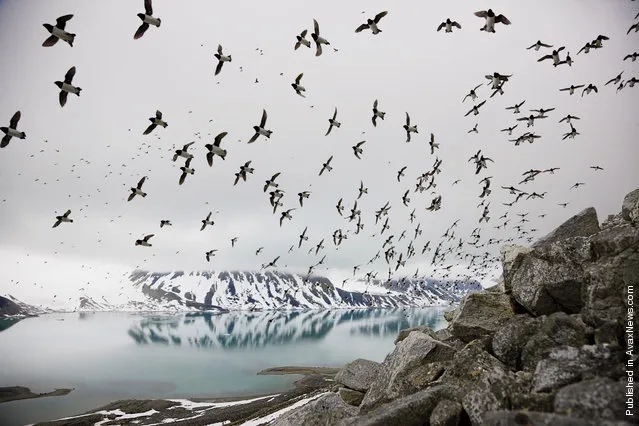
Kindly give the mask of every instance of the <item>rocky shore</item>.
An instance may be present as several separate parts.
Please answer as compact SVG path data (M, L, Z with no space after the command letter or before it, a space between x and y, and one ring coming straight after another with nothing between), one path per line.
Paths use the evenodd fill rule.
M634 408L634 417L626 416L627 360L637 360L636 352L625 353L632 343L625 328L635 315L629 311L625 300L639 288L639 188L624 197L621 214L611 215L600 227L595 208L589 208L573 217L531 247L507 246L502 248L503 278L497 286L467 295L455 310L447 313L449 327L435 332L427 326L403 331L397 337L395 350L381 363L360 359L353 361L336 375L333 391L278 418L272 426L329 425L383 426L388 425L417 426L496 425L635 425L639 410Z
M55 389L54 391L45 393L33 393L29 388L21 386L13 386L9 387L0 387L0 403L17 400L25 399L46 397L53 396L63 396L68 394L74 389Z
M436 332L426 326L401 331L395 342L395 348L382 363L361 359L349 363L332 378L334 371L288 367L272 369L262 374L308 373L291 392L228 406L190 406L174 401L120 401L84 416L42 424L55 425L124 424L154 424L172 422L191 425L209 424L294 426L317 425L398 426L513 425L604 426L636 424L637 409L633 408L634 417L627 416L628 360L637 361L636 352L627 350L634 343L626 328L634 316L626 303L639 286L639 192L639 188L624 197L621 213L609 216L600 226L594 207L584 210L530 247L506 246L502 248L503 277L496 286L467 295L456 309L447 313L448 327Z

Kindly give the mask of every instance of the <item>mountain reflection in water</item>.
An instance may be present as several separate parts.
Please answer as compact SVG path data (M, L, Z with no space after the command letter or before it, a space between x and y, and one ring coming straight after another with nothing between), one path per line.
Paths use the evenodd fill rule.
M222 349L253 348L261 348L273 345L282 345L298 342L323 340L329 333L344 330L351 336L358 335L383 338L396 334L402 329L424 325L437 329L444 327L446 323L441 314L449 308L394 308L385 309L328 310L320 311L261 311L253 312L239 311L220 314L214 313L191 313L180 315L146 315L135 325L128 330L128 334L139 345L148 345L152 344Z

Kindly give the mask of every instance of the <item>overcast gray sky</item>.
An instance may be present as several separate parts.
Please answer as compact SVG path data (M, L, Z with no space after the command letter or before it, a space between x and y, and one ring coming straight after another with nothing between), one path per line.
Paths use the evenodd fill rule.
M626 34L639 5L628 0L572 0L423 2L419 1L227 2L153 0L154 15L162 20L160 28L151 27L141 39L133 40L144 1L6 0L0 3L1 90L0 125L6 126L16 110L23 112L18 128L27 133L27 140L14 139L0 153L0 249L3 260L0 289L9 291L7 280L27 280L43 271L59 274L81 264L166 271L176 269L254 269L280 255L279 267L302 272L322 257L307 254L309 248L325 237L326 267L349 270L373 257L389 234L409 236L396 245L398 252L404 252L418 222L424 232L414 243L417 254L396 275L413 274L418 265L425 273L433 255L418 256L427 240L434 247L454 220L461 219L455 235L469 241L472 230L481 225L482 241L516 236L517 213L531 212L526 228L536 228L538 238L584 207L596 206L600 219L619 211L623 195L638 186L639 85L616 93L616 86L603 84L624 70L624 80L639 76L639 63L621 60L638 48L639 33ZM515 147L499 130L517 123L506 107L526 99L523 109L557 107L532 129L543 138ZM330 239L334 229L355 231L355 223L338 216L334 205L343 196L347 214L357 196L360 179L370 191L359 200L365 230L358 236L351 235L336 251ZM480 101L491 95L484 75L496 72L514 75L504 87L505 94L488 100L477 116L463 117L473 104L462 97L477 84ZM278 171L285 209L298 207L281 228L262 189L265 180ZM40 46L49 34L41 25L72 12L67 30L77 34L73 49L62 41L49 48ZM313 47L294 50L295 36L305 28L312 32L313 17L319 21L321 33L332 44L317 58ZM566 48L575 62L571 67L536 61L551 50L525 50L537 40ZM59 107L56 85L72 65L78 67L73 83L83 89L81 96L70 95L65 108ZM192 140L194 175L178 186L182 160L171 162L173 150ZM479 31L484 21L472 13L490 7L512 20L512 26L498 24L495 35ZM417 176L431 169L436 157L444 161L433 192L413 193ZM229 132L221 146L229 151L225 161L216 158L211 169L206 162L204 145L221 131ZM489 222L478 225L481 179L493 175ZM510 209L501 204L514 199L501 185L549 194L542 200L522 200ZM381 34L355 33L354 28L384 9L390 12L380 21ZM273 137L247 144L265 107ZM373 212L390 200L390 230L380 237ZM479 149L495 161L477 176L468 158ZM526 185L517 185L526 169L561 167L554 175L545 173ZM219 42L233 59L216 77L214 52ZM595 83L600 93L570 96L558 88ZM169 125L143 137L142 133L158 108ZM576 139L560 140L571 128L558 120L568 114L579 116ZM601 49L577 55L578 49L601 33L609 37ZM130 189L145 174L147 197L126 201ZM233 187L234 173L249 159L256 172ZM403 126L406 111L420 132L406 144ZM449 35L435 28L449 16L464 27ZM286 254L306 225L310 237L301 250ZM74 222L52 229L55 216L71 208ZM372 104L376 98L387 119L371 126ZM301 71L307 98L298 97L290 85ZM324 137L335 106L342 126ZM153 232L152 248L133 246L136 239ZM200 231L200 221L212 210L216 226ZM436 195L442 195L442 209L435 212L424 211ZM362 160L355 159L351 146L366 139ZM506 230L493 228L507 209L511 220ZM322 164L332 154L334 171L317 176ZM427 141L432 131L441 148L432 156ZM310 197L300 209L296 193L311 190ZM210 264L205 261L204 252L216 248L220 250ZM382 257L374 266L384 276L387 267ZM174 227L159 229L160 219L171 219ZM410 206L402 205L401 196L410 188ZM405 177L397 183L397 170L407 165ZM414 207L418 218L412 226L408 219ZM512 138L527 130L521 121ZM478 122L479 135L466 133ZM605 168L599 173L588 168L593 164ZM230 249L230 238L238 237L236 248ZM28 255L43 264L23 262ZM570 190L577 181L587 185ZM445 264L460 263L450 256ZM488 248L497 254L499 244Z

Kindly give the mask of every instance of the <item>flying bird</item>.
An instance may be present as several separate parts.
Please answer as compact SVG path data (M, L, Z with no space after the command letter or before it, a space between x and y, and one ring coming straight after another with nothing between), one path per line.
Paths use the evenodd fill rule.
M611 79L607 82L606 81L605 86L612 83L617 84L621 81L622 77L623 71L620 73L615 77Z
M367 22L363 24L356 28L355 32L358 33L366 29L371 29L372 34L377 34L383 31L378 28L378 24L381 19L388 14L388 11L382 11L376 15L373 19L367 19Z
M290 220L292 220L292 216L290 214L291 211L296 210L296 208L293 208L282 212L281 215L279 223L280 223L280 226L282 226L283 220L286 218Z
M151 123L143 133L143 135L147 135L151 133L158 125L164 128L168 127L168 123L162 120L162 112L156 109L156 113L155 117L151 117L147 120L151 121Z
M559 64L560 60L559 53L566 48L563 46L555 50L550 54L544 56L539 59L538 58L538 62L541 62L547 59L551 59L553 60L553 64L555 67Z
M224 56L222 50L222 46L218 43L217 53L214 54L214 57L219 60L215 71L215 75L218 75L221 71L222 67L225 62L232 62L232 55Z
M383 120L386 113L384 112L379 111L377 107L378 105L378 101L377 99L374 101L373 108L372 124L376 127L376 119L379 118Z
M329 127L325 135L326 137L329 134L334 126L338 128L341 126L341 123L336 120L337 112L337 108L335 107L334 113L332 118L329 118Z
M418 133L417 126L417 125L410 126L410 117L407 111L406 113L406 123L403 127L407 134L407 138L406 142L410 142L411 138L410 134L413 133Z
M325 170L329 172L332 171L332 166L331 168L330 164L333 158L333 156L332 154L324 164L323 162L323 166L319 173L319 175L320 177Z
M537 51L542 47L551 48L554 46L550 45L544 43L539 40L538 41L526 49L529 50L534 48L536 52Z
M497 15L491 10L493 9L488 9L488 11L481 11L475 12L475 16L485 18L485 24L480 30L482 31L495 33L495 27L494 29L496 23L501 23L505 25L509 25L512 23L505 16L501 14Z
M308 30L306 29L299 34L301 35L296 36L297 41L296 42L294 48L296 50L302 45L306 46L307 48L311 48L311 43L305 38Z
M138 39L142 37L149 27L149 25L153 25L160 28L161 19L153 17L152 0L144 0L145 13L138 13L137 15L143 22L137 30L134 35L134 39Z
M359 159L361 159L360 154L364 153L363 152L363 149L360 147L367 141L361 141L352 147L355 156Z
M71 223L73 222L73 219L70 219L69 216L71 212L71 210L67 210L63 215L57 216L56 217L56 221L52 227L53 228L59 226L62 222Z
M61 107L64 107L67 101L68 93L73 93L80 97L81 87L76 87L71 84L73 79L76 72L76 67L74 66L68 70L66 74L63 82L59 81L53 83L61 90L59 96L59 102Z
M476 91L480 86L481 88L481 84L479 85L470 90L470 92L463 98L462 103L469 97L474 101L478 96L476 95Z
M220 147L221 142L223 138L227 135L227 132L222 132L217 135L214 139L214 144L206 144L205 146L208 150L206 157L208 163L211 168L213 164L214 155L217 155L223 159L224 161L227 154L227 150Z
M263 188L263 192L266 192L268 188L272 186L276 188L280 185L274 181L281 173L282 172L277 172L269 179L265 181L265 184Z
M136 187L130 187L131 193L128 198L127 201L131 201L136 195L138 195L142 197L146 197L146 193L142 191L142 186L144 183L147 177L143 176L138 182Z
M193 156L192 154L188 152L188 148L193 144L196 142L194 141L193 141L186 144L180 149L175 150L173 157L173 161L175 162L178 158L178 157L182 157L188 160L194 157Z
M637 22L630 27L627 32L627 36L634 28L634 32L639 32L639 22Z
M303 207L303 200L309 198L311 193L308 191L303 191L299 193L298 194L300 206L301 207Z
M559 89L559 91L568 91L569 93L569 95L573 95L576 89L578 89L584 87L585 85L581 84L583 85L572 85L568 87Z
M513 106L507 107L504 109L509 110L513 110L513 113L516 114L520 113L520 108L525 102L525 100L520 103Z
M47 23L43 24L43 25L51 35L43 42L42 47L49 47L55 45L60 39L68 43L72 48L76 34L70 33L65 30L66 23L75 15L69 14L67 15L61 16L56 19L56 26Z
M466 116L467 116L472 113L475 115L478 115L479 113L479 108L485 104L486 102L487 101L483 101L478 104L473 106L465 115Z
M320 56L322 53L322 44L329 45L331 44L324 38L320 36L320 32L318 23L315 19L313 20L314 24L314 31L311 35L311 36L314 41L316 45L316 55L314 56Z
M214 254L219 250L215 249L213 249L206 252L205 255L207 262L210 262L210 258L216 255Z
M153 245L148 242L150 238L151 238L155 235L153 234L149 234L140 239L139 239L135 241L135 246L142 245L140 246L150 247Z
M300 73L296 78L294 83L291 84L297 94L302 97L306 97L305 96L302 92L306 90L300 83L302 76L303 78L303 73Z
M0 148L6 147L9 143L12 137L16 137L20 139L25 139L26 137L25 132L19 131L17 130L17 126L19 121L21 117L21 112L17 111L12 117L8 127L0 127L0 131L2 131L5 135L0 142Z
M438 33L441 29L445 28L445 32L447 33L451 33L453 32L452 28L455 27L459 29L463 28L462 27L459 23L455 21L451 21L451 19L447 17L446 21L442 22L438 27L437 29Z
M180 167L180 169L182 173L179 179L179 185L183 184L188 174L194 174L194 169L190 167L190 164L192 160L192 157L186 159L185 165Z
M598 90L596 86L591 83L582 91L582 96L583 98L584 94L590 94L591 91L593 91L598 94Z
M263 109L263 112L259 126L253 126L255 133L252 138L248 141L248 143L252 143L256 141L259 136L262 135L266 137L266 138L270 138L272 131L270 130L265 129L265 125L267 120L267 113L265 109Z
M212 226L214 225L214 221L210 220L212 213L210 211L205 219L201 220L202 224L200 231L203 231L206 227L208 225Z

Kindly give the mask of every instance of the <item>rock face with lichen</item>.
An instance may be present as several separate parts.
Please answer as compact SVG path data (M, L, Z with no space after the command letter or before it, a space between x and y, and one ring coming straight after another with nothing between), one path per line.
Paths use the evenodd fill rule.
M360 360L350 364L336 377L336 396L311 404L293 415L297 424L321 424L327 406L335 406L340 414L330 420L336 425L607 425L630 425L632 418L625 416L626 348L624 330L628 312L625 302L628 292L639 285L639 189L625 196L621 214L611 216L600 227L594 207L584 210L530 247L506 246L501 251L504 274L500 286L467 295L456 309L447 315L448 328L437 332L425 327L402 330L395 343L395 348L381 364Z

